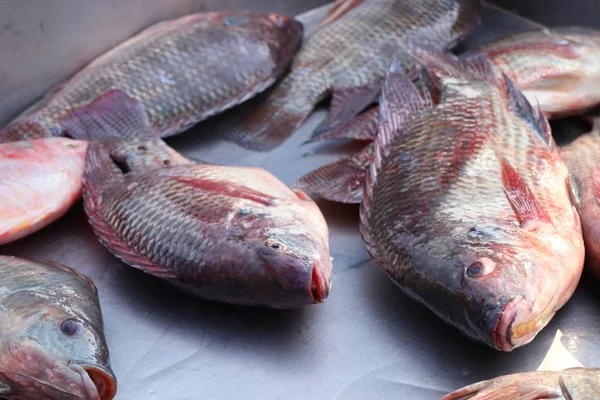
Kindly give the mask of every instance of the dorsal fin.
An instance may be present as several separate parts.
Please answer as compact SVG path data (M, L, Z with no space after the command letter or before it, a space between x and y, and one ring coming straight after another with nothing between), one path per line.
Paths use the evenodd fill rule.
M446 51L435 44L425 40L420 40L406 39L404 50L419 63L422 67L426 69L430 76L437 85L440 85L443 80L449 78L463 78L484 81L494 82L496 76L492 65L488 57L483 53L478 53L468 54L462 59L449 52Z
M550 125L538 105L535 112L530 102L519 90L509 77L503 73L504 84L506 89L507 102L509 110L532 128L542 142L551 147L554 147L554 141L552 137Z

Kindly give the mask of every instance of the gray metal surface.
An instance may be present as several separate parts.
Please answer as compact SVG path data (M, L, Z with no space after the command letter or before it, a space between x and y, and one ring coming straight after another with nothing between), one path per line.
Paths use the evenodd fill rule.
M542 368L560 369L575 365L600 366L600 298L596 289L598 282L586 275L574 297L532 344L506 354L481 346L463 337L432 314L406 297L368 258L358 231L358 207L320 203L330 226L334 274L333 289L327 303L295 311L282 311L229 306L201 301L181 293L160 281L120 263L99 244L88 226L80 203L58 222L31 237L0 249L0 253L40 260L50 259L75 267L95 280L99 289L113 365L120 387L117 400L305 400L324 400L437 399L443 394L462 385L503 374ZM208 162L265 167L288 184L310 170L338 157L341 151L325 146L300 146L324 115L320 111L288 142L274 152L263 154L246 151L210 135L210 123L201 125L183 135L170 139L169 143L188 156ZM471 45L479 44L498 36L526 29L531 24L497 10L485 8L482 26L472 35ZM323 10L306 16L310 21L317 21Z

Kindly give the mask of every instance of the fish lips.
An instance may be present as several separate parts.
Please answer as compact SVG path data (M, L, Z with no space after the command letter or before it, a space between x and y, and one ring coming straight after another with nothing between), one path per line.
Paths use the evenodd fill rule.
M117 392L117 380L112 370L108 367L76 362L71 362L69 365L69 369L81 376L82 383L89 398L95 400L112 400L115 396Z
M558 296L558 291L551 300L546 304L542 310L535 310L535 304L529 304L522 295L516 295L502 307L498 309L494 316L490 319L489 328L492 333L492 339L494 347L503 352L510 352L516 348L530 343L537 335L550 321L556 312L555 308Z

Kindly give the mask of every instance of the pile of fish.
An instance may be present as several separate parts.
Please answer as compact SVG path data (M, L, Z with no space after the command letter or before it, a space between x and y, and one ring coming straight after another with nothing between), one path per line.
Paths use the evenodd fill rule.
M404 292L472 339L505 353L532 341L573 294L581 277L586 256L592 269L600 276L600 166L600 125L565 148L558 149L547 118L584 113L600 103L600 31L578 27L531 31L502 39L457 56L451 52L478 24L479 0L337 0L316 31L302 43L303 26L293 18L240 11L195 14L154 25L91 62L0 131L0 245L16 240L43 228L62 216L82 196L88 220L100 242L126 264L162 279L202 299L227 303L287 309L325 302L333 286L328 224L311 195L334 201L360 204L360 231L370 257ZM27 398L109 400L116 395L117 381L111 370L97 291L91 280L71 268L0 256L0 312L0 398ZM326 97L332 97L329 114L313 133L310 142L349 139L365 142L359 153L312 171L289 187L261 168L212 165L187 159L162 140L240 104L239 114L217 127L223 137L251 150L268 151L284 143ZM443 399L596 398L600 390L600 375L593 368L508 376L475 384L448 395Z

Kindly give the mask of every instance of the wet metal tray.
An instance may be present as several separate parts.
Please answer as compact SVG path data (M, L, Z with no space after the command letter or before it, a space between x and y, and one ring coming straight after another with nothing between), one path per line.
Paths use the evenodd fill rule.
M54 260L76 268L93 278L99 288L113 368L119 379L119 400L305 400L439 399L441 395L464 385L503 374L535 369L559 369L577 365L600 366L600 298L595 280L586 275L573 298L531 344L506 354L481 346L464 337L406 296L369 260L358 231L358 207L320 202L330 227L331 252L334 259L334 277L331 295L325 304L292 311L237 307L201 301L178 291L171 286L121 263L98 243L79 204L58 222L30 237L0 249L0 253L40 260ZM281 147L269 153L254 153L210 135L210 122L198 126L185 134L169 139L168 143L189 157L214 163L264 167L289 184L305 173L343 155L339 146L325 145L300 146L325 115L321 110L312 116L299 132ZM473 47L501 36L532 28L533 23L487 5L483 13L481 26L471 36L468 46ZM326 12L326 7L299 16L310 32Z

